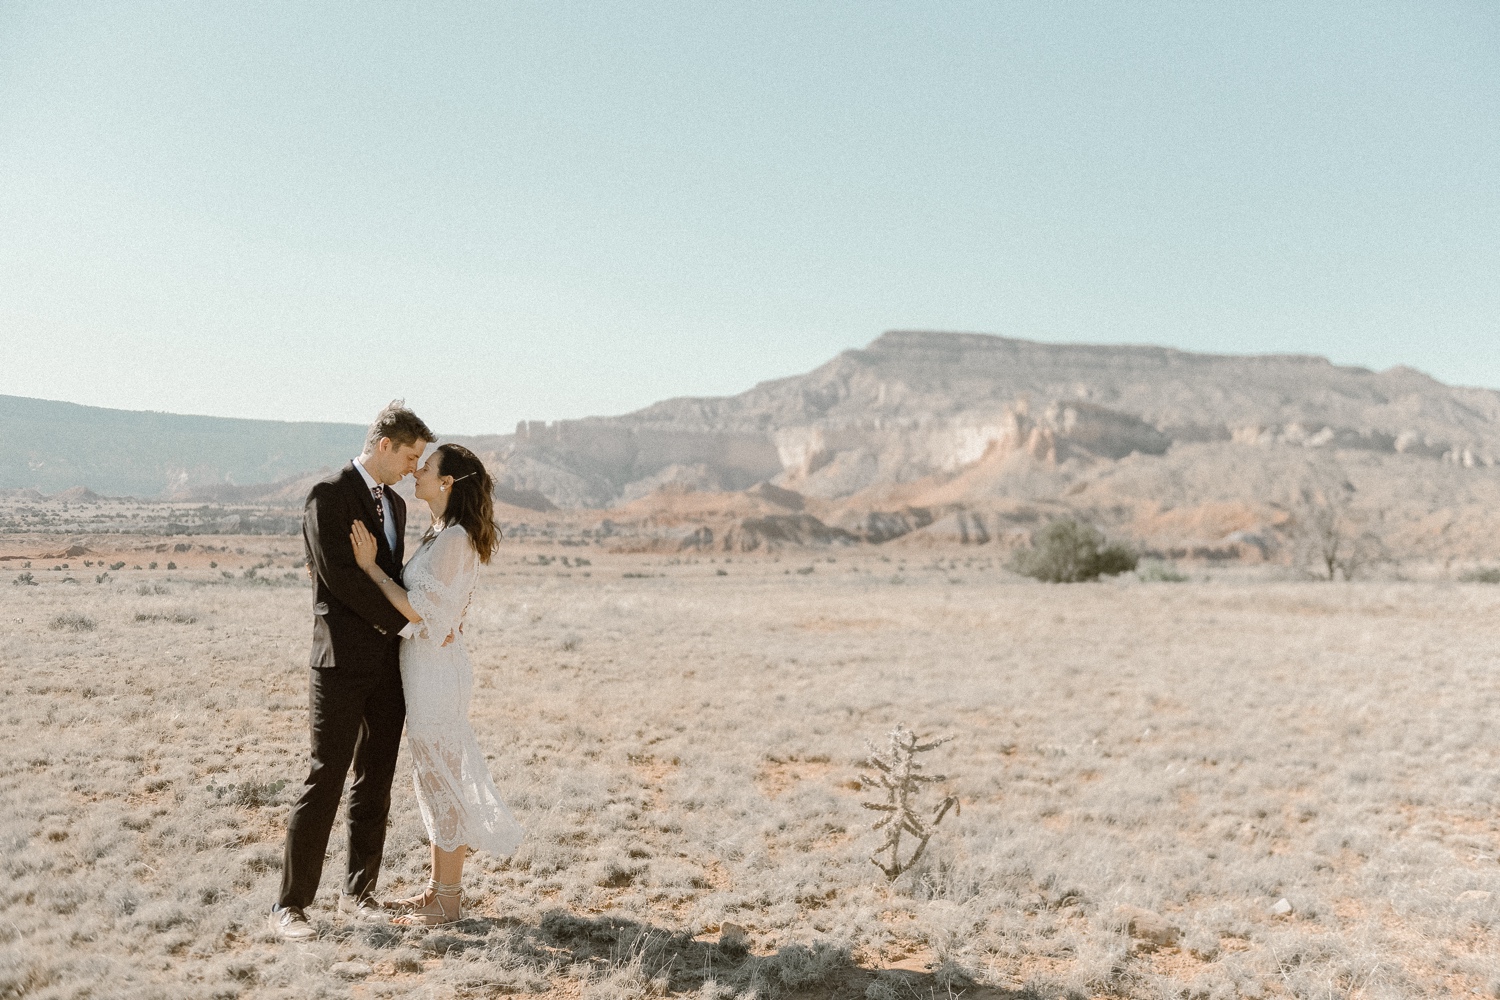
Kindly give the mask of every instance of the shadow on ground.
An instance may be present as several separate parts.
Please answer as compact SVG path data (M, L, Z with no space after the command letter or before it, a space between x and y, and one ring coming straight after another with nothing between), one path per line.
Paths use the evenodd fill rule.
M757 996L797 1000L859 998L879 1000L962 997L972 1000L1034 1000L1031 991L1010 991L979 985L956 968L927 971L871 967L854 961L848 948L832 944L789 944L767 955L725 948L718 943L633 920L609 916L584 917L554 909L533 925L515 918L472 917L424 934L399 928L346 925L347 931L375 948L405 949L415 947L432 956L470 957L501 956L511 969L525 968L535 975L588 966L595 981L617 979L623 989L633 980L652 993L665 989L667 995L694 994L709 980L738 993L754 989Z

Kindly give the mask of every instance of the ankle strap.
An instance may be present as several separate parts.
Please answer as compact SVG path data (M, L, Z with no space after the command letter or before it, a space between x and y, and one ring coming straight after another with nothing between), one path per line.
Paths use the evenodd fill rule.
M443 897L454 897L460 895L461 891L461 883L446 884L439 882L435 879L429 879L427 885L428 890L432 891L435 895Z

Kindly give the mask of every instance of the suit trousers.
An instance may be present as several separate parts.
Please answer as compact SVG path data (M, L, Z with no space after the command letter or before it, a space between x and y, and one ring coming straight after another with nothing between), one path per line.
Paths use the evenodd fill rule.
M311 670L310 695L311 762L303 793L289 814L279 904L306 908L314 899L320 881L327 845L351 764L354 772L348 803L348 862L343 892L360 898L373 893L379 873L391 801L391 787L399 751L405 712L399 665L399 644L393 641L381 662Z

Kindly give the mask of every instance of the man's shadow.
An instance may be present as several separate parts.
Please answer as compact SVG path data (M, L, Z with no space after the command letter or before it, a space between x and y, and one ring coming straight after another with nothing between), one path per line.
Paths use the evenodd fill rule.
M427 933L394 927L365 927L360 935L368 945L383 948L417 947L432 954L459 956L477 951L503 954L508 964L518 962L538 973L584 965L600 979L629 970L645 979L664 982L668 995L693 994L711 980L738 993L753 989L758 996L797 998L868 998L872 1000L926 1000L960 996L973 1000L1032 1000L1033 992L1004 990L977 984L957 970L922 971L880 968L856 962L847 948L829 944L788 944L766 955L617 916L585 917L554 909L533 924L513 917L470 917Z

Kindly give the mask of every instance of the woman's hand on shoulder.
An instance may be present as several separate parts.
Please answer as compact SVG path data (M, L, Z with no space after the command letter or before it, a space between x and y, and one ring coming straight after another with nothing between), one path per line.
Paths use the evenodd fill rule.
M352 525L350 539L356 563L362 569L369 572L375 568L378 548L376 540L373 535L360 520L355 520Z

